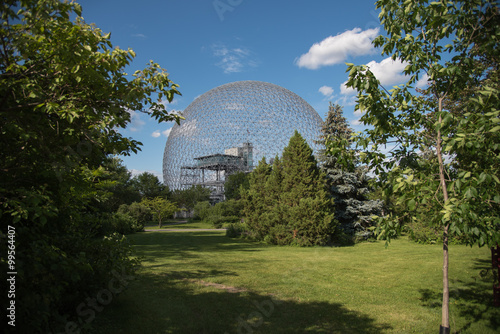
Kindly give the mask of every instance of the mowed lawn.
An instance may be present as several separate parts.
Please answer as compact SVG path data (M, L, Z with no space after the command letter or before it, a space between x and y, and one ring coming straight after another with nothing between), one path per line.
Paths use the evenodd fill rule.
M279 247L224 237L224 232L217 231L199 232L145 232L129 236L137 255L143 259L142 267L129 284L127 290L112 300L91 324L97 333L287 333L438 333L440 324L442 289L442 248L438 245L419 245L404 239L394 240L388 248L384 248L384 242L362 243L352 247L315 247L311 248ZM450 320L453 333L500 333L500 308L494 308L492 300L491 254L488 248L457 246L451 245L450 250Z

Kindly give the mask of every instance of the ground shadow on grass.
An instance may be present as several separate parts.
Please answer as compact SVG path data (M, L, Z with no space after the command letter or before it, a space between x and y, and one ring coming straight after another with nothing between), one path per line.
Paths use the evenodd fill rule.
M269 247L261 243L250 242L240 239L231 239L225 236L224 232L216 231L212 232L208 231L201 231L199 232L149 232L129 236L132 245L144 256L151 258L170 258L175 257L194 258L198 257L197 253L204 252L223 252L237 250L237 251L254 252L260 251L261 247Z
M467 322L461 326L452 332L461 333L469 331L471 327L480 322L484 323L489 329L496 332L500 332L500 308L493 306L493 293L492 289L493 283L493 279L491 275L491 261L480 259L475 259L474 270L469 281L456 280L450 279L450 314L455 312ZM420 289L422 304L430 308L442 308L442 291L435 291L428 289Z
M165 275L140 274L123 295L119 296L113 306L103 312L93 325L96 333L177 333L181 334L236 333L298 333L381 333L392 328L390 325L377 323L368 315L350 310L338 303L318 302L308 302L289 299L283 300L271 295L255 293L247 290L231 290L227 287L204 284L204 279L219 274L224 275L228 273L195 271L197 272L177 272Z

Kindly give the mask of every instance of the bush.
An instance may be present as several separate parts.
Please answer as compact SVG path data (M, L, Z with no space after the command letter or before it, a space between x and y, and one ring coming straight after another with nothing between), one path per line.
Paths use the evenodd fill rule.
M195 215L205 222L213 224L213 226L217 228L221 228L225 224L230 224L239 222L241 219L241 211L243 206L241 201L233 200L227 200L229 201L220 202L212 206L207 202L200 202L195 205Z
M232 223L228 225L226 231L226 236L232 238L236 238L241 236L245 233L246 233L248 228L246 224L244 223Z
M206 220L204 219L208 218L210 212L211 206L209 201L203 201L195 204L194 208L194 212L195 218L201 219L202 220Z
M151 221L152 217L152 213L150 208L142 204L143 203L134 202L129 205L124 204L119 207L118 213L127 214L133 218L134 218L136 222L133 231L137 232L142 231L147 223Z

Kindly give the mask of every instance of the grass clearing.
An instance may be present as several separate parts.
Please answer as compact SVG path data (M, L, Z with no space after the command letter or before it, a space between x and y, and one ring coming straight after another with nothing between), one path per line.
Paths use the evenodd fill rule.
M161 229L214 229L213 224L201 221L195 221L189 222L186 220L177 219L175 220L169 220L163 224ZM146 224L145 229L152 230L160 229L159 228L157 223L149 223L151 224Z
M99 333L333 333L436 333L439 329L441 313L442 275L442 249L437 245L419 245L404 239L396 240L386 249L383 242L365 243L343 248L318 247L308 248L271 246L238 239L228 239L222 231L165 233L148 232L131 235L137 255L143 258L143 266L125 292L113 300L92 324ZM491 268L490 249L451 245L450 250L450 319L453 333L497 333L500 329L500 309L492 307L492 281L490 276L483 278L479 272Z

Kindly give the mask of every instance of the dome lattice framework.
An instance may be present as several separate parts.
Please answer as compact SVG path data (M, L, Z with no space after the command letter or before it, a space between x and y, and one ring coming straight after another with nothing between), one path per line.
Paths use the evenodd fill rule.
M293 92L274 84L257 81L239 81L218 86L195 99L181 114L185 119L179 125L175 124L170 133L165 147L163 161L163 174L165 183L172 189L181 189L186 187L185 177L200 178L200 169L196 167L202 161L208 159L213 162L214 155L223 160L235 150L250 146L250 152L245 158L246 168L252 170L264 156L268 162L281 153L296 129L301 134L316 153L319 148L315 141L320 135L322 119L314 109L304 100ZM219 173L211 175L206 174L204 178L218 179L225 177Z

